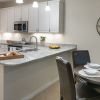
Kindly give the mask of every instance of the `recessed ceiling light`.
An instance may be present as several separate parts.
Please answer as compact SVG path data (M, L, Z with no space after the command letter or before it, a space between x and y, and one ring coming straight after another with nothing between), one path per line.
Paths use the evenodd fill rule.
M34 1L32 7L34 8L38 8L38 6L39 6L37 1Z
M19 4L23 3L23 0L16 0L16 3L20 3Z

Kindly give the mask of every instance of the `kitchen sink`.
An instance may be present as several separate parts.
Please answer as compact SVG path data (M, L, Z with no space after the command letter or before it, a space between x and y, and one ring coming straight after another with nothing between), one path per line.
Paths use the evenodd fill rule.
M25 45L33 45L33 43L31 42L25 42Z
M28 52L32 51L36 51L40 50L35 48L32 48L28 49L23 49L18 52Z

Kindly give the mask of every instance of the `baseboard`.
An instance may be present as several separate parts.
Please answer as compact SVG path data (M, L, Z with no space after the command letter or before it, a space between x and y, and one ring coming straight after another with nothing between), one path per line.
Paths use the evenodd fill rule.
M28 95L22 99L20 100L30 100L31 99L38 94L49 87L55 83L60 79L58 78L56 78L56 79L46 84L37 90L32 93Z

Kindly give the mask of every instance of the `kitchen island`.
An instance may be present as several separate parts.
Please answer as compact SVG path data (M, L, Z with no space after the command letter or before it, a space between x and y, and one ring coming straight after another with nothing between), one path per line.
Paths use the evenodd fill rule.
M37 51L33 51L23 52L21 53L24 54L24 58L11 60L0 61L0 96L0 100L28 100L35 96L37 94L51 85L57 81L58 81L58 75L56 63L56 56L61 56L68 60L69 61L71 61L71 55L72 51L76 49L76 45L67 44L65 45L59 45L62 47L59 49L49 49L48 47L44 47L40 46L39 47Z

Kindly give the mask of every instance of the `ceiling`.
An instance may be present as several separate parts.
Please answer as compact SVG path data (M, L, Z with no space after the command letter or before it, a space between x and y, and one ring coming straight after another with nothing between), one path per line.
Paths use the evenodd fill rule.
M3 8L13 6L17 5L15 1L17 0L0 0L0 8ZM31 3L35 0L24 0L24 4L29 3ZM41 1L42 1L43 0L41 0Z
M6 7L14 6L17 5L16 2L15 2L16 0L0 0L0 8L6 8ZM24 0L24 4L33 3L34 0ZM38 0L39 2L42 2L42 1L47 1L47 0ZM49 0L50 2L51 0ZM60 0L61 1L61 0ZM62 1L63 1L63 0Z
M4 2L13 1L17 1L15 0L0 0L0 2ZM35 1L33 0L24 0L27 1ZM40 1L47 1L45 0L37 0Z
M4 8L17 5L15 1L17 0L0 0L0 8ZM32 3L34 0L24 0L24 4ZM38 0L39 2L42 1L47 1L45 0Z
M12 0L0 0L0 2L5 2L10 1Z
M16 0L0 0L0 2L16 1ZM27 0L27 1L31 1L31 0ZM42 1L42 0L39 0L39 1ZM47 1L45 0L45 1ZM26 0L25 0L26 1ZM34 1L34 0L33 0ZM44 0L43 0L44 1Z

